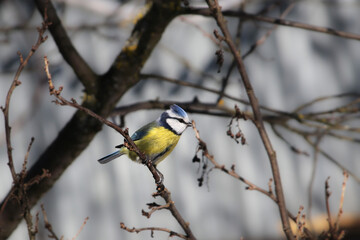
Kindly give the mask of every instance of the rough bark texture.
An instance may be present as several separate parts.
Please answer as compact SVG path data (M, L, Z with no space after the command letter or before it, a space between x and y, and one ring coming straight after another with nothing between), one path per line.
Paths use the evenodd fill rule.
M85 96L82 104L91 110L104 117L108 116L116 104L126 92L140 80L139 75L144 64L159 41L166 27L176 15L177 9L180 3L179 1L164 1L163 3L155 1L143 18L138 21L128 41L106 74L99 76L93 73L86 63L76 51L73 47L62 26L51 3L47 5L45 0L37 0L35 1L40 12L44 15L44 10L46 5L49 21L53 23L49 29L66 61L67 61L85 87ZM101 124L96 120L85 113L77 111L71 119L61 131L56 138L43 153L29 171L28 178L29 179L42 173L42 169L48 169L52 177L44 179L38 184L34 184L28 191L28 196L31 207L35 205L42 195L49 190L60 177L68 167L90 143L97 132L101 131ZM9 237L22 219L21 210L17 201L12 198L6 204L3 212L0 216L0 239L5 239ZM0 207L5 203L3 202Z

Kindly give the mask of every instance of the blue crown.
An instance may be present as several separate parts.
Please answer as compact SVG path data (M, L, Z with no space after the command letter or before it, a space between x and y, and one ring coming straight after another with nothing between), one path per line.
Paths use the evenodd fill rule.
M176 114L184 118L187 117L187 114L182 108L175 104L174 104L170 106L170 109Z

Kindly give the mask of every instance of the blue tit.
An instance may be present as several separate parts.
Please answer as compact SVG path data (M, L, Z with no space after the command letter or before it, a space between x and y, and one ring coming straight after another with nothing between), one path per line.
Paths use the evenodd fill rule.
M188 127L192 125L186 112L182 108L175 104L172 104L170 109L162 113L160 117L156 120L147 124L136 131L131 137L134 142L142 153L146 155L147 159L151 160L155 167L172 152L179 140L181 135ZM141 163L141 161L136 153L132 151L130 151L123 145L116 146L119 150L98 160L102 165L125 154L133 161Z

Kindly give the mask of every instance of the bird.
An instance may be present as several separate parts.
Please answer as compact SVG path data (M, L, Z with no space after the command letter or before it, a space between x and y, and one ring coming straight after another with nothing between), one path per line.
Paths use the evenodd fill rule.
M172 104L169 109L162 113L159 118L145 125L136 131L131 137L138 148L146 157L147 161L150 160L159 174L162 182L163 178L162 174L157 170L156 166L171 153L177 144L183 132L192 124L186 112L182 108L175 104ZM122 144L117 146L118 150L98 160L99 163L104 164L109 162L123 155L127 155L131 160L139 163L143 163L135 152L131 151Z

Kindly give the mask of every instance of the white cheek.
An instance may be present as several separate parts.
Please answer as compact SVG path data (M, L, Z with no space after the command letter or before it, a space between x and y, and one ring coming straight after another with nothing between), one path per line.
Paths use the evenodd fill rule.
M182 123L181 124L178 120L172 119L166 119L167 124L177 133L180 134L184 132L186 128L186 125Z

